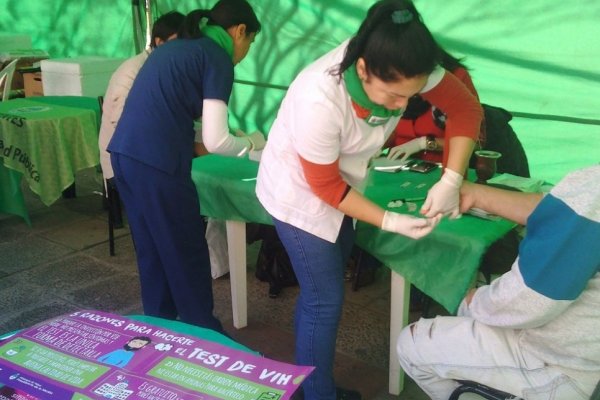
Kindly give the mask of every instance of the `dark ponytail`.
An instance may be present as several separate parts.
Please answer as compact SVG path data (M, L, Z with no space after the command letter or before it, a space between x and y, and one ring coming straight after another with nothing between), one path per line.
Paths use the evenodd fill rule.
M190 12L186 17L177 37L184 38L198 38L203 36L200 30L200 24L202 19L206 17L208 25L217 25L226 30L231 27L241 24L246 24L246 34L257 33L261 30L261 25L257 17L249 3L245 0L219 0L211 10L204 10L200 9Z
M462 68L466 70L469 68L463 63L463 58L457 58L452 55L446 51L442 48L440 48L441 58L440 64L448 71L452 72L458 68Z
M334 74L340 75L353 64L360 57L364 58L369 71L384 81L396 80L399 74L408 78L431 73L440 60L441 56L439 48L431 33L423 23L420 15L411 0L380 0L369 9L366 17L355 36L350 40L344 57Z
M200 23L203 18L210 18L210 10L197 9L187 14L179 30L178 38L193 39L199 38L203 36L200 30Z

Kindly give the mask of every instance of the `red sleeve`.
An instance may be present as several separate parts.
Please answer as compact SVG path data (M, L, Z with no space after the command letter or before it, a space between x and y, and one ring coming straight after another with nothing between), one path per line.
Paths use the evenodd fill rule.
M454 75L450 73L445 73L441 81L434 87L430 90L420 94L424 99L444 112L446 116L446 120L445 135L446 139L457 136L465 136L477 141L479 135L483 114L482 108L478 100L460 80Z
M470 76L470 75L466 69L461 67L457 67L454 71L451 72L456 76L457 76L464 85L468 88L470 92L478 98L478 94Z
M340 174L339 169L339 159L330 164L316 164L306 160L299 156L306 181L316 196L334 208L338 208L339 204L348 192L349 187Z
M471 92L479 99L478 94L470 76L470 75L466 69L461 67L459 67L453 71L454 76L455 74ZM483 116L480 128L479 140L481 148L485 148L486 137L486 133L485 116Z

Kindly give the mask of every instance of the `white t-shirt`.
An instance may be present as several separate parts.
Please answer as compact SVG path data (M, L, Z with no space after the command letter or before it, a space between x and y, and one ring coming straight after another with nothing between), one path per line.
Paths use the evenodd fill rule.
M348 42L346 41L311 64L298 75L289 88L268 136L268 141L261 158L256 191L258 198L267 211L274 217L328 241L335 242L344 216L342 212L324 202L314 194L305 179L298 155L311 162L319 164L330 164L339 158L339 166L342 178L355 189L362 191L370 159L378 153L398 122L399 117L393 117L383 125L372 127L356 116L343 79L330 73L341 61Z

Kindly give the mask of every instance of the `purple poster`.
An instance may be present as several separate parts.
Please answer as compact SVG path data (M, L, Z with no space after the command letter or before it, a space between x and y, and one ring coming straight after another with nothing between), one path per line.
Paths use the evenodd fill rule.
M0 400L70 399L167 400L188 399L287 400L314 368L307 366L297 366L268 359L214 342L123 317L98 311L86 310L48 320L0 341Z

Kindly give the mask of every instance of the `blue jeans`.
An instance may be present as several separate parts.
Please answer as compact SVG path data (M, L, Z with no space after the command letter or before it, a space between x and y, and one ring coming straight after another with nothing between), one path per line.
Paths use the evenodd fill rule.
M300 293L295 310L296 363L300 365L309 365L317 367L303 384L304 400L335 400L336 392L333 371L337 332L341 314L344 296L344 270L350 255L355 237L355 233L351 218L346 217L343 222L336 243L331 243L293 226L273 218L277 232L288 254L300 286Z

